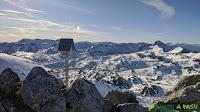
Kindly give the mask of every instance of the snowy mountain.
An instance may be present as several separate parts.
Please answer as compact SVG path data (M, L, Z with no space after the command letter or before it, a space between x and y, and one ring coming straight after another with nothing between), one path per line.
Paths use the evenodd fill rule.
M187 48L183 46L176 44L166 44L160 41L156 41L154 44L142 43L123 43L101 42L92 43L90 42L79 42L75 43L76 50L74 52L69 61L70 69L70 80L73 80L78 77L83 77L93 82L97 87L102 95L104 95L112 89L117 89L121 91L126 91L126 90L135 92L137 94L138 98L143 105L147 105L151 103L152 99L158 99L171 89L173 86L182 76L187 75L196 74L200 73L200 46L198 50L198 48L192 49L192 47ZM59 41L49 40L42 40L38 39L34 40L28 39L24 39L18 42L8 43L0 43L0 72L7 67L11 68L19 74L22 80L26 77L27 74L33 66L42 66L58 78L64 79L63 67L64 63L60 53L57 50Z

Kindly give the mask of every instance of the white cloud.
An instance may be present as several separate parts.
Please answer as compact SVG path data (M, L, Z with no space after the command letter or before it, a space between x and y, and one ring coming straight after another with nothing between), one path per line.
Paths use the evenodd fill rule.
M84 26L71 24L63 24L51 21L51 20L44 19L42 18L28 17L21 17L18 13L22 14L21 13L16 11L7 11L17 15L14 18L13 15L1 16L0 15L0 20L3 24L4 23L1 27L0 25L0 35L1 41L13 41L18 40L24 38L49 38L49 39L61 37L76 37L76 38L81 40L82 39L97 37L101 35L104 35L104 32L98 32Z
M45 12L43 11L34 9L28 8L23 9L29 12L32 12L35 13L33 12L37 13Z
M23 14L24 13L19 11L13 10L1 9L0 10L1 11L6 12L19 14Z
M0 36L1 40L0 41L13 41L18 40L24 38L47 38L52 39L50 38L67 37L76 37L80 39L92 38L96 38L100 36L105 35L105 32L101 32L96 30L95 29L88 26L81 25L77 24L69 24L61 23L54 21L47 19L49 18L44 18L41 12L44 12L39 10L33 9L29 7L29 3L27 6L26 0L2 0L6 3L10 4L15 7L17 7L18 8L8 9L0 9L0 20L2 24L0 27ZM73 5L71 6L68 4L64 4L60 5L60 4L57 6L68 10L72 10L80 12L86 14L93 14L93 12L83 9ZM56 5L58 4L53 4Z
M25 0L3 0L3 1L16 7L19 8L23 9L25 11L32 13L37 13L44 12L44 11L33 9L28 6Z
M64 4L66 5L62 8L69 10L68 9L80 12L91 15L95 15L95 13L86 9L81 8L76 6L68 5Z
M15 16L19 14L24 15L29 17L33 17L32 16L31 14L27 12L23 12L14 10L4 9L0 9L0 13L3 13L5 17L5 15L9 15L12 16L10 15Z
M156 9L161 12L161 18L165 18L163 19L168 18L174 16L175 14L176 13L174 8L162 0L141 0L142 2L143 3L152 7Z
M0 16L6 16L8 14L0 13Z
M65 10L68 10L77 12L89 15L95 15L97 14L92 11L81 7L76 4L73 3L73 5L71 2L66 0L67 1L61 1L51 0L49 1L53 7L61 8Z

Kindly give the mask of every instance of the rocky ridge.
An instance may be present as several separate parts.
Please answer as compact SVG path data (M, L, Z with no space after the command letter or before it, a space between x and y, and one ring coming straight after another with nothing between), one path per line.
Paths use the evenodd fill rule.
M0 91L0 112L147 112L146 108L142 107L138 102L134 93L113 91L108 94L105 98L101 96L94 84L84 79L78 79L72 82L68 90L64 89L65 88L60 89L59 85L59 81L53 76L48 74L43 68L39 67L34 67L30 72L24 81L25 82L21 82L18 77L17 74L10 69L6 69L1 73L0 78L0 84L1 82ZM124 96L127 96L126 100L119 102ZM114 102L118 100L118 103Z

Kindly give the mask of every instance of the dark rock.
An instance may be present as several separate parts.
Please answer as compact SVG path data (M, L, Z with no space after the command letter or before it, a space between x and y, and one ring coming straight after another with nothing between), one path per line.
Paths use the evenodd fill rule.
M198 79L200 75L190 75L192 76L187 76L181 79L175 87L173 91L170 92L170 94L168 94L158 101L155 103L173 103L177 104L178 103L185 104L189 104L193 103L196 104L200 104L200 90L198 89L199 87L199 83L200 85L199 79ZM197 111L199 112L200 111L200 107Z
M120 92L115 90L111 90L113 91L108 92L106 96L105 95L105 99L107 99L111 101L112 101L113 104L119 104L126 103L130 103L135 102L133 103L138 103L138 102L134 93L130 92Z
M114 78L112 81L113 85L115 86L119 86L121 88L129 89L132 85L132 83L128 81L121 77L116 77L118 78Z
M135 75L131 77L132 79L132 83L137 84L142 84L143 83L142 79Z
M112 112L147 112L147 109L143 107L137 103L127 103L123 104L120 104L114 107Z
M136 53L138 57L139 56L141 58L143 58L148 57L144 54L140 53Z
M198 64L200 64L200 59L194 59L195 60L192 60Z
M65 87L64 83L62 79L57 79L58 83L58 85L60 89L65 88Z
M157 41L153 44L155 46L156 45L163 49L164 52L167 52L173 49L174 47L171 46L162 42L162 41L159 40Z
M199 81L196 85L196 89L199 90L200 90L200 83Z
M32 112L29 107L24 104L21 98L18 93L20 88L19 79L18 75L9 68L8 68L4 70L0 76L0 112Z
M95 85L88 81L84 79L76 79L69 88L68 90L67 97L66 106L67 112L103 112L104 106L104 100L103 98L98 91L95 86Z
M154 85L146 85L142 87L140 94L144 96L162 96L164 93L163 89L161 87Z
M13 100L4 99L0 102L2 102L0 106L1 109L4 110L6 111L4 112L26 112L24 111L19 110L21 111L19 111L17 108L17 102L14 102L15 99ZM1 112L1 111L0 110L0 112Z
M113 105L112 101L105 99L104 102L104 108L103 112L111 112Z
M26 104L35 112L65 112L66 100L66 99L62 92L60 91L59 86L57 79L53 76L48 74L43 68L39 67L34 67L28 75L24 82L24 83L20 91L20 94L25 104Z
M177 91L182 89L186 87L192 85L196 85L199 81L200 83L200 74L196 74L198 75L192 75L183 77L175 86L173 90L173 91Z
M3 97L7 97L11 95L11 96L16 94L14 93L16 92L19 79L18 75L9 68L6 69L1 73L0 78L0 96Z
M159 45L157 46L162 45L164 44L162 41L158 40L159 41L155 41L153 45L156 46L154 45Z
M188 86L180 90L174 92L169 95L164 97L161 101L158 102L160 103L195 103L200 104L200 91L199 91L195 88L192 86Z
M157 57L154 52L153 52L149 54L149 57L153 59L156 59Z
M166 63L170 63L171 61L172 60L168 59L167 58L162 56L158 56L157 59L160 61L162 61Z
M1 103L0 101L0 112L6 112L6 111L2 104Z

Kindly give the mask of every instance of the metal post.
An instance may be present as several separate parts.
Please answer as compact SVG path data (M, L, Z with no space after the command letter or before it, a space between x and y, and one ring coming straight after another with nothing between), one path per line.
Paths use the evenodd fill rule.
M70 54L70 52L64 51L63 53L64 59L65 57L64 66L65 68L64 69L66 80L66 90L68 90L68 78L69 74L68 76L69 72L68 74L69 70L68 61Z
M65 70L66 82L66 88L68 91L68 75L69 70L68 66L69 68L68 63L68 57L66 57L65 62Z

